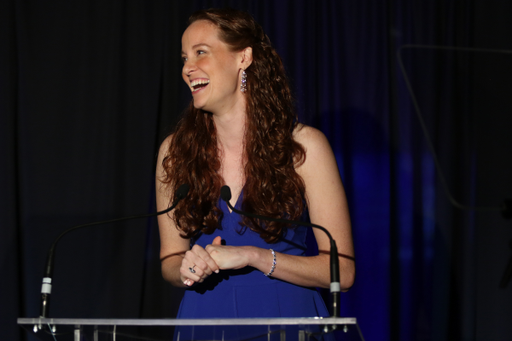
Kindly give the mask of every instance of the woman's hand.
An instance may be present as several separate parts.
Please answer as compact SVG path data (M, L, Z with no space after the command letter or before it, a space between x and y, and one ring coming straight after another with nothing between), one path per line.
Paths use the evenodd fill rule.
M205 249L198 245L194 245L191 250L186 251L180 267L180 274L182 282L187 286L191 286L196 283L201 283L214 272L218 273L220 269L216 262ZM216 237L212 243L220 245L221 241L220 237Z
M221 237L217 235L211 244L207 245L205 249L221 270L236 269L240 269L250 264L249 263L248 250L252 247L238 246L231 246L221 245Z

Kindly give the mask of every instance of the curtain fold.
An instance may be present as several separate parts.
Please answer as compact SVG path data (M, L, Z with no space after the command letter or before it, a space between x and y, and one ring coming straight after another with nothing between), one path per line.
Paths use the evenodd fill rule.
M3 305L0 309L0 335L7 335L14 340L18 340L23 333L16 325L16 317L25 314L23 290L24 280L21 270L21 255L24 246L21 242L21 232L18 228L20 215L20 204L18 166L18 146L17 142L18 128L18 119L16 115L18 100L18 65L15 51L17 46L16 17L16 9L13 2L1 2L0 7L0 39L3 47L0 51L0 184L1 193L0 198L0 216L2 227L2 236L0 240L0 270L4 278L0 292L0 301Z

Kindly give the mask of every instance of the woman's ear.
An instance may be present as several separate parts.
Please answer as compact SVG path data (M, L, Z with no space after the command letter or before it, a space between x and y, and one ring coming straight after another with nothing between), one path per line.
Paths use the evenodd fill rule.
M251 47L247 47L241 51L241 57L242 55L241 63L242 65L241 66L244 70L248 68L252 63L253 58L252 57L252 49Z

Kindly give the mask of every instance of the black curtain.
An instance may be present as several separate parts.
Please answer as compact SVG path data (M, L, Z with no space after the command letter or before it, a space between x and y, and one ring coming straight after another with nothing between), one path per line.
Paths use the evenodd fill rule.
M195 1L133 0L123 1L5 0L0 5L0 217L3 228L0 243L0 335L7 340L33 339L16 325L16 317L38 317L41 281L47 251L54 239L67 228L84 223L154 211L154 171L158 147L191 99L181 78L180 41L189 14L200 8L228 6L249 11L263 26L285 62L302 122L320 128L330 140L345 184L350 205L356 251L357 278L354 287L342 297L342 315L356 317L367 340L508 340L512 334L512 284L499 286L512 253L508 245L512 238L511 222L501 215L502 200L512 197L511 122L509 93L512 88L511 24L508 18L512 5L500 0L430 1L389 0L385 1ZM158 229L154 218L77 230L63 238L57 248L50 317L115 318L172 318L176 313L182 292L163 281L160 274Z

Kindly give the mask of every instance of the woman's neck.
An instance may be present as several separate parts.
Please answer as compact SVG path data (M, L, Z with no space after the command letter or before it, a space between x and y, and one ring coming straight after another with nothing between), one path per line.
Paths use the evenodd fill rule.
M218 147L225 152L234 153L238 153L243 150L245 131L245 120L246 116L244 112L236 112L238 113L227 114L220 116L214 115L213 118L216 128L217 138L219 145Z
M224 184L230 187L232 194L231 204L234 206L239 195L245 183L245 176L244 172L245 164L245 145L244 141L245 133L245 113L241 113L234 115L213 116L216 127L219 153L221 164L220 174L224 180Z

